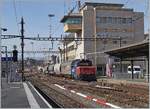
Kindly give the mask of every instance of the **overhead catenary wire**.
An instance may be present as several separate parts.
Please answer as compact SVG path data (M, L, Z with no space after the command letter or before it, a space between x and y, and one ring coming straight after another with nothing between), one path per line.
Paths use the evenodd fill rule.
M18 10L20 12L20 16L22 16L23 17L24 16L24 12L23 12L23 1L22 0L19 0L17 2L18 3ZM27 22L25 23L25 27L26 27L26 33L30 34L31 31ZM16 4L15 5L16 6ZM14 0L15 1L15 0ZM16 10L17 10L17 9ZM16 11L17 12L17 11ZM18 18L17 18L18 19ZM19 25L19 24L18 24ZM20 32L19 32L20 33Z
M20 33L19 30L19 25L17 13L16 2L17 1L13 0L13 5L15 17L16 22L18 30L18 33Z
M145 15L148 16L149 14L149 4L150 6L149 0L146 0L146 4Z
M126 3L125 1L124 6L127 6L130 0L126 0Z
M146 16L148 20L149 24L148 22L148 32L150 35L150 23L149 25L150 21L150 11L149 7L150 3L149 0L147 0L146 4L147 2L146 14L148 15Z
M56 31L58 32L59 29L60 31L61 24L59 23L54 29L54 30L51 35L55 35L54 34Z
M22 8L22 0L20 0L18 1L19 7L19 11L21 16L24 16Z

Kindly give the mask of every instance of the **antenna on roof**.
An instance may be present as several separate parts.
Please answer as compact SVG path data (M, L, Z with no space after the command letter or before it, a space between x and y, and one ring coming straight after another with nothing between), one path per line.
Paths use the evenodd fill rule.
M77 1L78 9L79 12L81 5L81 1L79 0Z
M76 3L75 6L69 11L68 15L69 15L76 9L77 5Z
M67 8L67 12L69 10L70 12L71 6L71 0L65 0L65 4Z
M75 7L74 7L69 11L68 15L69 15L74 11Z

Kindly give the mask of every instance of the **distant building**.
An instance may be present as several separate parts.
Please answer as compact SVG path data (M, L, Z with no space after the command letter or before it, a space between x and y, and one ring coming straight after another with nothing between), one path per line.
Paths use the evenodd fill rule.
M68 61L69 60L83 58L88 58L92 60L95 65L100 66L101 66L100 70L104 69L106 62L107 64L108 58L105 54L101 53L102 52L106 50L130 44L139 42L143 40L144 40L144 13L142 12L136 12L132 9L122 7L125 5L121 4L101 3L96 3L86 2L80 7L79 12L75 13L69 13L62 18L61 21L64 25L64 30L65 32L74 34L74 38L94 38L98 37L103 39L99 41L71 41L63 46L61 47L62 51L61 54L62 60Z

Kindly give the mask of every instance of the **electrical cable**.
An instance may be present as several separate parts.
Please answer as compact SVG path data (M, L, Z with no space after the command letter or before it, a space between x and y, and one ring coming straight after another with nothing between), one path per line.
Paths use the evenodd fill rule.
M19 26L17 14L16 3L16 2L17 1L13 0L13 5L15 17L18 30L18 34L19 32Z
M123 5L126 6L129 2L131 0L126 0L125 4Z
M148 16L149 7L150 3L149 5L149 0L147 0L146 3L145 15L146 14Z

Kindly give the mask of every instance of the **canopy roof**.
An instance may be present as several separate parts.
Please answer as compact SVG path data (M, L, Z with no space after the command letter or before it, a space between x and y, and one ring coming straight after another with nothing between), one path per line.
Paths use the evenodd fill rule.
M144 41L142 42L133 44L119 48L114 49L107 51L103 52L105 53L111 55L109 56L114 56L120 58L131 58L136 57L145 56L149 57L149 41Z

